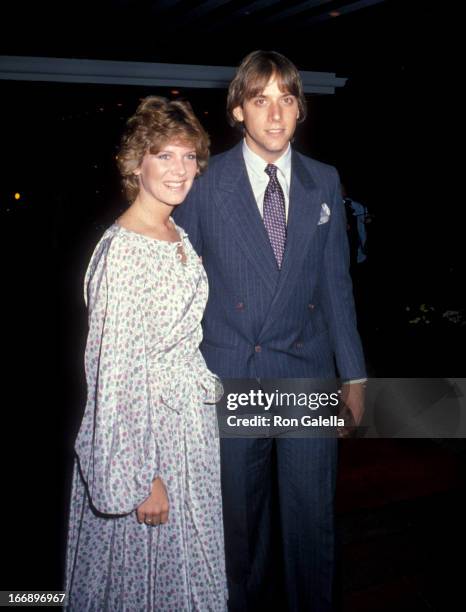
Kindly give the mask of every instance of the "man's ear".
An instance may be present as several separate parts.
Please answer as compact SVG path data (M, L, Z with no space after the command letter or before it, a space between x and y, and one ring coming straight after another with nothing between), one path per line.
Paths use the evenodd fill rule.
M239 122L243 122L244 118L243 111L241 106L238 106L234 108L232 112L234 118Z

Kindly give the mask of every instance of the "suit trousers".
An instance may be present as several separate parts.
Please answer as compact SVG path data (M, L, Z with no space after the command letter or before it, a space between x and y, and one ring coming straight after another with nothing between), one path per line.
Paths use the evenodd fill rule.
M277 578L284 583L286 605L289 612L328 612L332 609L335 551L334 502L337 456L337 440L332 438L225 438L221 440L222 486L226 557L230 612L254 612L273 608L276 595ZM274 491L272 484L274 476L278 485L278 517L272 512ZM275 444L276 459L271 456ZM281 558L276 558L279 549Z

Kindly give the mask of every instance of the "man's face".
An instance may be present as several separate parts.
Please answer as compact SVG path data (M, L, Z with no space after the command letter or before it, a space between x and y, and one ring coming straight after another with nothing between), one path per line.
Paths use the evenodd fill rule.
M269 163L276 161L286 150L295 130L299 114L297 100L295 96L286 91L280 91L276 76L272 75L271 79L260 94L244 102L243 106L238 106L233 110L233 114L236 119L244 123L246 143L253 151Z

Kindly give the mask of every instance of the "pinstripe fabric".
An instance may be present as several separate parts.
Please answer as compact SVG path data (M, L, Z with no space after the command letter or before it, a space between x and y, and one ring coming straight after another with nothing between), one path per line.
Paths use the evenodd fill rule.
M209 368L223 378L332 378L335 374L335 364L342 379L365 378L363 353L357 329L350 276L345 214L339 191L338 174L334 168L293 152L286 245L281 270L277 269L276 261L248 179L240 145L212 159L207 173L197 180L186 202L175 211L175 221L186 230L195 249L202 256L209 280L210 292L203 323L204 339L201 348ZM221 443L226 560L231 611L261 610L275 605L274 581L269 577L272 534L281 533L284 557L282 562L289 611L328 612L331 608L334 551L333 504L336 462L336 441L332 439L276 439L278 478L280 493L280 519L270 513L270 455L274 440L224 439ZM329 221L319 225L320 213L324 202L330 210Z
M294 612L315 611L329 612L332 608L333 582L335 547L333 503L335 488L337 454L336 450L337 440L316 438L304 439L278 438L276 442L277 446L277 462L280 503L280 516L283 538L284 569L287 588L288 608Z
M210 293L204 319L204 341L202 347L208 366L224 377L331 377L335 374L334 358L340 376L344 379L356 379L365 377L364 357L357 329L349 267L349 257L344 209L339 192L338 174L334 168L293 152L287 242L281 271L277 270L273 252L261 217L254 200L239 144L231 150L212 159L207 173L198 179L186 201L175 211L174 218L187 232L196 250L202 257L209 279ZM322 203L326 203L331 211L329 222L318 225ZM261 346L261 353L254 352L257 345Z

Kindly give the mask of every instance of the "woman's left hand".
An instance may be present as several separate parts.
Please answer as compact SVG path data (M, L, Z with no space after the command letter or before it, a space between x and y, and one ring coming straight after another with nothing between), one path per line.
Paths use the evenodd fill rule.
M169 503L167 492L164 484L160 477L157 477L152 484L152 491L150 495L136 510L138 522L147 524L148 525L157 525L166 523L168 521Z

